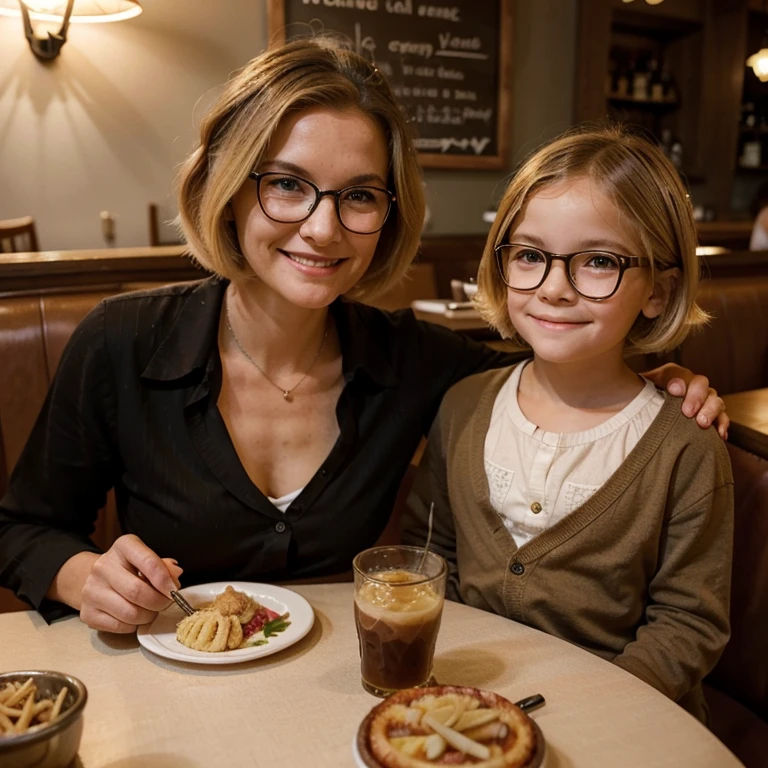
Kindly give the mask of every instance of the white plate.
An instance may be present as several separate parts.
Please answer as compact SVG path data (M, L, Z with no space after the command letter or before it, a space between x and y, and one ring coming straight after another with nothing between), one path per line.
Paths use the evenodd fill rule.
M357 768L368 768L368 766L364 763L360 754L357 742L357 731L353 738L352 748L353 754Z
M153 623L139 628L137 634L139 643L148 650L165 658L197 664L225 664L240 663L273 654L297 642L308 633L314 623L314 614L311 606L302 596L286 588L267 584L231 581L196 585L179 591L194 607L210 602L229 585L247 594L264 606L280 614L289 613L290 626L281 633L269 638L265 645L220 652L204 652L188 648L176 640L176 625L185 616L175 603L158 615Z

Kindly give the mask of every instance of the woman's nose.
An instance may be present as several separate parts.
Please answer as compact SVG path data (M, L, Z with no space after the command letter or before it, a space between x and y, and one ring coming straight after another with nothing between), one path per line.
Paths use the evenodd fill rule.
M550 303L559 302L571 302L578 299L578 295L570 281L565 263L553 260L550 270L546 278L537 291L540 298Z
M334 199L329 195L320 200L317 206L310 216L302 224L300 229L301 235L311 239L319 244L324 245L340 240L342 227L339 220Z

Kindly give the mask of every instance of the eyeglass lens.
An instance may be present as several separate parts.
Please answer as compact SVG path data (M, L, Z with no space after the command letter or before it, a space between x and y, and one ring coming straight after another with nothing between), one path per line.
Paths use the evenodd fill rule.
M573 284L583 296L593 298L603 298L609 296L616 290L622 271L619 259L613 254L602 252L583 252L571 257L568 266L570 276ZM501 249L502 268L505 281L511 288L521 290L532 290L541 284L547 266L548 258L542 251L528 247L511 246Z
M274 220L285 223L296 223L305 220L315 206L318 195L317 189L305 180L295 176L275 173L267 173L259 176L259 201L265 213ZM381 229L387 217L390 207L390 197L385 191L369 186L352 186L339 191L337 208L341 222L349 230L359 233L372 233Z

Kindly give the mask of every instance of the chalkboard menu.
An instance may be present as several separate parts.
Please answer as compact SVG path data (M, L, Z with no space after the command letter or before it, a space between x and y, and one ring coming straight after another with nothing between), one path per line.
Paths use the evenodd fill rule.
M416 143L424 167L496 169L505 167L508 144L508 126L512 0L270 0L269 9L270 38L276 42L321 32L339 33L349 39L357 51L376 64L389 80L398 99L415 127Z

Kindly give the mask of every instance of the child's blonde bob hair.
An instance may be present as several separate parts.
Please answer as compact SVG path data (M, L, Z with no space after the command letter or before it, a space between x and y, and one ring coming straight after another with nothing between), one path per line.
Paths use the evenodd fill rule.
M233 196L260 163L277 128L287 114L318 106L339 110L356 109L373 119L381 128L388 144L389 164L387 185L397 198L380 234L373 260L364 277L349 291L350 298L369 299L386 291L403 277L414 257L419 244L425 206L421 172L411 140L407 120L378 68L328 35L290 42L258 55L227 82L220 97L201 122L199 146L182 165L177 178L179 226L195 258L207 269L229 279L251 274L242 255L228 205ZM334 147L328 147L329 152L339 151Z
M478 273L478 305L485 320L521 348L530 348L512 326L507 309L507 288L498 271L494 248L508 241L523 217L526 204L532 196L547 186L586 177L608 198L637 233L637 253L625 254L650 258L652 280L658 271L677 267L680 271L661 316L651 320L640 315L629 332L625 353L657 353L677 347L693 326L706 321L707 315L695 303L699 279L699 270L696 253L697 235L690 201L676 169L655 145L621 125L578 126L538 150L522 165L505 192L485 247Z

